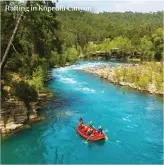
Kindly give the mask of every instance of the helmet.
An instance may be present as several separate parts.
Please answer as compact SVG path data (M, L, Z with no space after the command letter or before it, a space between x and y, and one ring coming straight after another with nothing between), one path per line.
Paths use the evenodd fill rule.
M100 128L102 128L102 126L97 127Z
M90 121L89 124L92 124L92 121Z

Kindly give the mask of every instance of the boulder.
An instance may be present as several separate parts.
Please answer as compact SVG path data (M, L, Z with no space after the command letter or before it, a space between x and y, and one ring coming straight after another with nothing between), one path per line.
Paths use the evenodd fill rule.
M22 124L16 124L13 122L9 122L11 123L7 123L5 127L6 131L6 132L14 130L24 125Z

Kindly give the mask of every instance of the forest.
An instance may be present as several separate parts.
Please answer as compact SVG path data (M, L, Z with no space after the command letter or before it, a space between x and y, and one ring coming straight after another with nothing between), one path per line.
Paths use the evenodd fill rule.
M50 68L55 67L70 65L77 61L81 55L83 55L89 58L91 54L97 51L106 51L111 52L112 48L119 48L119 53L124 56L128 53L139 53L141 61L161 61L163 56L163 13L162 11L150 13L116 12L106 12L97 14L83 11L54 11L48 12L44 11L40 12L34 11L24 12L14 11L5 11L5 5L36 6L38 5L50 7L56 6L54 2L48 1L29 1L23 3L17 2L5 1L0 3L2 8L1 17L1 44L2 42L1 51L2 57L1 67L2 79L1 77L2 91L2 99L4 100L15 97L25 102L25 105L30 108L30 102L36 100L38 94L47 90L45 87L45 83L48 79L48 72ZM12 35L14 40L10 42ZM15 33L14 30L17 25L17 29ZM7 47L10 47L6 53Z
M149 13L139 13L127 12L123 13L115 12L106 12L97 14L93 13L85 12L74 12L66 11L64 12L58 12L57 19L62 22L62 36L64 39L66 47L70 47L76 46L76 49L81 51L84 55L88 56L97 51L104 51L111 52L112 48L119 48L120 52L123 55L127 53L140 53L140 59L145 60L156 60L160 61L162 59L163 41L162 37L163 35L163 12Z

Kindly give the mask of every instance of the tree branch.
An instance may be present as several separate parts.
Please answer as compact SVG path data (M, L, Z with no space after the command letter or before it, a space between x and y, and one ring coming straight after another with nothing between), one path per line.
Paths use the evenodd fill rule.
M8 54L12 44L14 38L20 23L23 17L24 13L24 11L18 19L16 25L14 29L11 37L9 41L6 49L3 58L2 56L2 60L0 64L1 74L2 76L3 74L4 67L5 65L7 60Z
M12 44L14 51L18 54L19 54L17 50L16 50L14 45Z

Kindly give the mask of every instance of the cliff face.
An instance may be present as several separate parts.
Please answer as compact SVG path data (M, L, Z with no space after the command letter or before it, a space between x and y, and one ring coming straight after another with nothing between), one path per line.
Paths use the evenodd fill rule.
M2 134L9 134L15 132L24 128L26 124L43 119L43 117L40 117L37 110L44 108L45 105L49 102L52 95L53 94L47 93L49 94L40 94L37 102L35 102L31 103L31 109L29 112L24 103L24 102L15 99L11 99L6 101L2 101L1 106L1 112L0 125L0 129Z
M23 125L28 119L28 113L27 109L22 101L18 101L11 100L7 101L4 101L2 102L1 113L0 126L2 133L9 133L13 130L15 130L23 126Z

